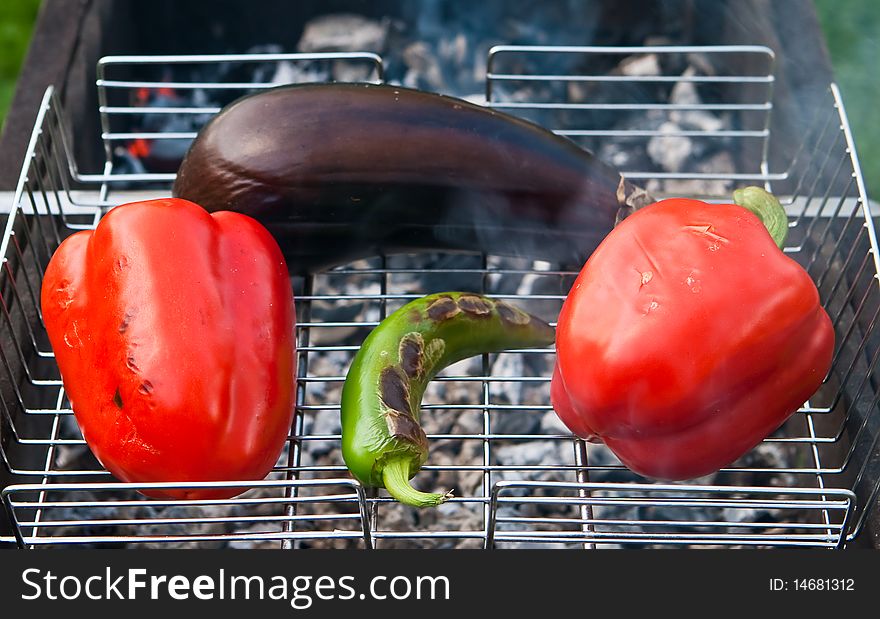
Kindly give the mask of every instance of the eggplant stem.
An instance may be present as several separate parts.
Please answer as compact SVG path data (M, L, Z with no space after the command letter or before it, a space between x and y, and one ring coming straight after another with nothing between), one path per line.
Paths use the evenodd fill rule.
M783 249L788 232L788 222L786 212L776 197L762 188L754 185L734 190L733 197L736 204L742 206L758 216L767 229L777 246Z
M382 472L384 487L395 499L404 504L419 508L430 507L435 507L445 502L452 497L452 492L440 493L427 493L419 491L412 487L409 482L410 474L410 460L406 458L394 458L386 461Z

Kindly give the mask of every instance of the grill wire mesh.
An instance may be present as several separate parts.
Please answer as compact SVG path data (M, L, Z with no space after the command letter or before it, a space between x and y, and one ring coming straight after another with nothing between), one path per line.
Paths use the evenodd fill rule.
M374 54L268 54L229 56L104 58L99 65L98 94L107 164L101 174L80 173L73 156L72 133L52 88L44 96L2 241L1 454L16 482L3 489L2 500L14 534L0 542L29 548L76 544L95 546L361 548L531 547L792 546L843 547L861 532L880 483L877 370L878 264L875 232L843 105L834 83L784 170L771 171L768 162L773 149L773 53L762 47L559 48L503 46L490 50L485 103L536 121L599 152L658 197L683 194L721 201L739 184L763 184L783 198L792 228L784 251L811 273L838 334L832 370L820 391L779 430L746 456L718 474L686 483L658 484L631 474L603 447L575 439L558 423L548 401L554 349L503 352L460 362L444 371L426 393L422 414L432 453L415 483L426 490L454 487L456 498L436 510L418 511L393 502L384 492L362 487L348 476L339 452L339 395L347 366L367 332L396 307L425 293L454 289L478 291L507 299L553 323L577 269L540 260L476 254L380 255L294 282L297 312L298 371L297 408L287 447L269 477L235 499L174 501L147 500L136 491L152 485L116 482L91 456L73 419L40 315L39 294L43 270L60 241L75 230L93 228L107 208L126 201L167 195L174 173L134 167L119 158L137 140L183 148L220 105L198 99L207 91L230 99L278 82L206 81L205 68L296 66L298 79L326 79L325 66L359 67L366 79L382 81L382 59ZM758 71L658 74L549 71L553 59L648 56L699 55L720 67L759 66ZM758 153L729 167L657 171L633 165L655 137L670 148L681 137L721 152ZM645 84L714 91L711 97L645 102ZM679 115L678 125L624 123L635 112L660 121ZM163 89L190 95L181 101L158 101L153 95ZM158 129L146 119L167 119ZM746 56L752 63L726 62Z

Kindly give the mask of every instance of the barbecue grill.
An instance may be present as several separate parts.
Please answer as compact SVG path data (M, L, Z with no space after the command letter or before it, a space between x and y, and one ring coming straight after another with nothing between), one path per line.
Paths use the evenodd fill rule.
M456 487L455 498L435 510L420 511L397 504L383 492L364 487L348 475L339 453L339 395L347 366L366 334L385 316L413 298L448 289L472 290L509 300L553 323L580 266L550 263L541 256L510 256L454 252L376 256L294 281L297 314L298 378L296 414L285 451L267 480L243 484L252 490L229 500L150 500L136 491L153 487L242 486L241 480L192 484L132 484L115 481L90 455L75 424L41 319L39 297L42 273L55 247L73 231L94 227L111 206L169 194L174 174L144 153L181 152L223 100L290 81L324 80L345 75L376 82L388 79L384 57L372 51L203 55L104 56L97 64L97 95L104 163L100 172L83 171L75 147L83 139L53 86L42 97L0 244L2 312L0 449L9 477L1 496L10 527L0 543L29 548L62 546L359 548L696 547L842 547L863 543L880 487L880 412L878 249L872 213L839 89L830 82L813 107L795 144L776 116L776 54L764 45L663 45L629 46L495 45L488 50L482 104L529 118L620 163L628 179L647 186L656 199L679 194L725 202L734 186L759 183L780 197L789 215L790 232L784 251L809 271L836 329L833 367L821 389L777 432L730 467L706 478L679 483L655 483L629 472L604 448L573 437L556 420L548 399L554 349L508 351L460 362L444 371L429 387L422 413L432 452L417 482L425 487ZM637 167L652 142L671 149L685 139L691 148L732 154L700 169ZM653 58L656 71L595 70L631 59ZM645 87L674 89L680 97L645 101ZM713 70L681 71L680 59L699 59ZM676 125L627 123L632 117L679 121Z

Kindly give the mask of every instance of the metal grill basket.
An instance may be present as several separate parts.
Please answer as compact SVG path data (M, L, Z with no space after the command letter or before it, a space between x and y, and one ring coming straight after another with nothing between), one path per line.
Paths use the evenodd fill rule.
M3 395L0 422L3 464L15 481L1 492L13 534L0 542L23 547L55 547L60 545L218 547L525 547L792 546L843 547L861 533L880 487L878 357L878 253L871 213L840 94L831 83L799 145L775 143L773 52L754 46L628 48L503 46L492 49L487 60L486 104L536 121L597 151L658 197L684 194L721 202L737 184L762 184L782 198L792 227L784 251L809 271L835 324L837 339L833 368L821 389L785 426L737 463L709 478L674 484L652 483L629 472L604 448L573 438L556 420L548 400L554 350L511 351L461 362L444 371L427 392L422 416L431 444L431 457L416 481L422 488L456 487L456 498L437 509L418 512L350 479L339 454L339 394L347 365L370 328L409 299L445 289L469 289L508 299L554 322L578 267L494 255L436 254L378 256L295 281L299 375L296 412L287 447L271 475L234 500L147 500L136 491L151 485L118 483L91 457L74 422L39 312L41 275L54 249L72 231L94 227L109 207L132 200L167 195L175 174L125 167L119 151L138 140L185 146L219 106L190 95L208 93L230 98L278 83L236 81L234 68L252 65L273 76L281 65L297 80L330 79L341 69L381 82L383 60L374 54L256 54L229 56L111 57L101 59L97 81L106 165L100 173L81 173L73 156L75 134L51 87L44 96L2 237L0 383ZM747 58L756 71L649 74L581 71L593 61L644 55L698 55L723 68L728 58ZM730 167L669 170L639 167L633 154L657 138L670 147L683 138L694 148L742 155L726 159ZM711 95L698 98L645 102L643 87L657 84ZM159 88L186 94L185 103L155 102ZM688 126L690 119L724 118L730 122ZM776 152L787 153L783 167L771 170ZM223 80L204 80L210 67ZM634 115L652 122L625 124ZM671 129L665 119L684 119Z

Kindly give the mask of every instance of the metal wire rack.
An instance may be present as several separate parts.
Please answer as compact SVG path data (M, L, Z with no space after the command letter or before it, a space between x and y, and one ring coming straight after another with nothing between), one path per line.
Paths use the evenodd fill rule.
M521 547L792 546L843 547L860 533L880 487L878 357L878 252L871 213L840 94L832 83L784 170L773 170L773 52L757 46L616 48L500 46L488 53L485 104L532 119L593 149L619 157L627 177L645 183L657 198L682 192L723 201L736 183L762 183L783 198L792 227L785 251L812 275L838 334L833 367L821 390L782 428L739 462L713 476L687 483L659 484L635 476L600 447L574 438L556 422L548 399L554 350L508 351L455 364L431 384L422 413L433 451L416 483L456 488L456 498L430 513L405 507L349 478L339 453L339 395L347 365L370 328L409 299L444 289L470 289L509 299L552 322L577 272L576 266L481 254L382 255L295 281L299 375L295 418L284 453L266 481L220 483L252 488L234 500L147 500L136 490L159 486L191 487L217 484L131 484L116 482L90 455L73 419L43 326L38 299L42 273L56 246L74 230L94 227L106 209L129 200L167 195L174 173L135 167L118 156L136 141L185 147L222 101L277 84L279 66L298 79L332 80L339 65L377 82L383 79L382 59L374 54L256 54L229 56L111 57L100 60L97 82L106 165L101 173L82 173L75 161L71 128L51 87L43 99L2 238L0 381L0 456L15 482L2 489L2 501L14 532L0 542L27 548L79 544L94 546L373 547ZM625 166L655 140L687 140L693 149L743 154L728 167L668 170ZM665 58L708 60L714 71L670 73ZM606 71L622 58L654 58L658 71ZM685 90L677 100L644 100L647 87ZM255 65L263 79L242 82L233 68Z

